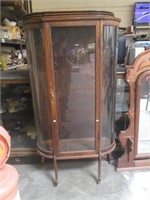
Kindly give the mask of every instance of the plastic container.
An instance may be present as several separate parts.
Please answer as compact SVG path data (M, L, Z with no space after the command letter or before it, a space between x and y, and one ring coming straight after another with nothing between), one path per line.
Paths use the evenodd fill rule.
M11 139L7 131L1 126L0 127L0 200L20 200L19 190L18 189L18 185L19 175L16 169L12 166L6 163L8 159L10 154L11 140Z
M6 164L0 169L0 199L3 200L20 200L19 190L18 189L18 185L19 175L17 171L13 166Z
M7 131L1 126L0 127L0 168L2 168L8 159L10 154L10 150L11 146L10 137Z

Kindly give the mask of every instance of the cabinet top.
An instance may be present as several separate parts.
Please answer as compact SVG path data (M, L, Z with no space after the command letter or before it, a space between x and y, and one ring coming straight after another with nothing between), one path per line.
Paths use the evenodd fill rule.
M104 11L60 11L56 12L52 11L50 12L37 12L29 14L24 16L24 24L31 24L37 22L55 21L64 21L73 20L71 21L78 20L89 20L98 19L107 20L111 20L115 21L120 22L120 19L115 17L113 13L112 12Z

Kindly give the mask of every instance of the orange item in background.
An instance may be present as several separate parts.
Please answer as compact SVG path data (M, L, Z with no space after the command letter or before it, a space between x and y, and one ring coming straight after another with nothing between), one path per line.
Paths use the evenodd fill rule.
M10 142L11 144L10 140L11 140L9 135L7 131L1 126L0 127L0 168L2 168L8 159L10 154L10 147L11 145Z
M20 200L20 196L19 194L18 187L19 175L16 169L12 166L8 164L6 164L7 159L8 160L10 153L11 139L7 131L1 126L0 127L0 200Z

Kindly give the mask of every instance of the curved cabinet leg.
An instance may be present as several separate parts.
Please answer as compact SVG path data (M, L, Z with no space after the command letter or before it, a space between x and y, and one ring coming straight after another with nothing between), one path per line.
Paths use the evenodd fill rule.
M111 153L110 153L105 156L107 156L107 160L110 165L111 155Z
M53 162L55 174L54 186L57 186L58 184L58 170L56 157L54 154Z
M147 111L148 106L150 99L150 94L148 94L147 99L146 106L145 110Z
M41 156L41 163L44 163L45 161L45 157Z
M98 163L98 175L97 184L99 184L101 180L101 156L99 152Z

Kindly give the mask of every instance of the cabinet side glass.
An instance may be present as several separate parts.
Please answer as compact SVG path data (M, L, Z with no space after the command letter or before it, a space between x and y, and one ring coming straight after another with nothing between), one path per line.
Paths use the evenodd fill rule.
M51 129L50 112L48 94L47 84L46 69L45 56L45 52L43 42L43 34L42 29L34 29L26 32L26 36L28 40L29 41L27 46L29 65L30 79L32 91L32 95L34 110L35 121L37 134L37 140L38 140L37 144L38 148L42 150L42 151L51 152L52 150L52 138Z
M102 84L102 97L100 98L103 98L102 103L102 111L103 115L102 120L102 147L100 148L104 149L110 146L114 141L115 132L114 130L115 110L115 91L116 83L115 79L116 71L116 44L117 32L117 28L113 26L104 26L103 31L103 58L102 75L103 79Z

